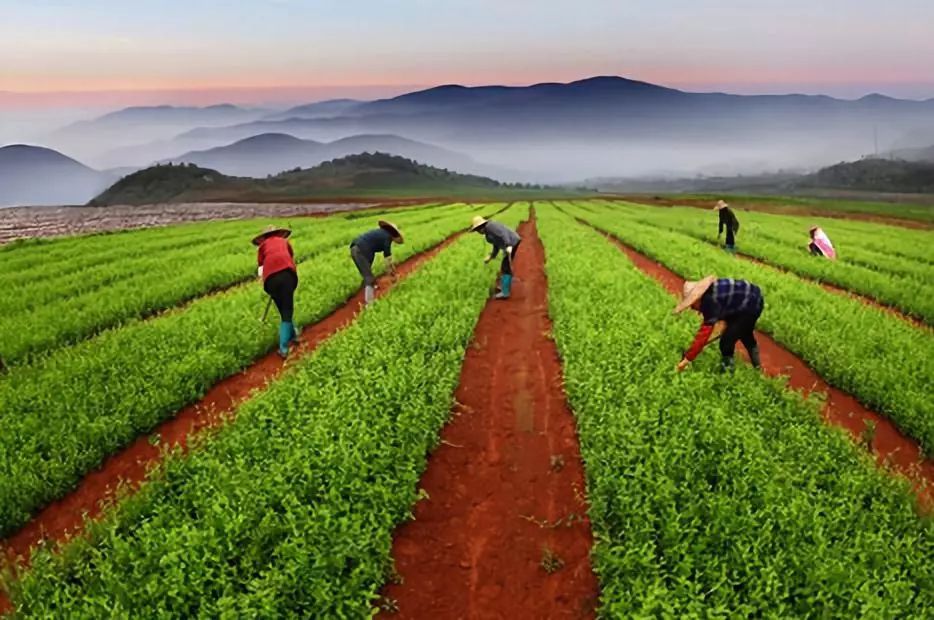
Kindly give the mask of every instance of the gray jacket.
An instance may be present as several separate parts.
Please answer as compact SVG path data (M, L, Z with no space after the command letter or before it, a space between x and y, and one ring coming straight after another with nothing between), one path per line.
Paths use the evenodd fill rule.
M492 221L488 221L484 230L485 238L494 248L491 256L495 257L501 249L504 251L508 247L514 247L518 245L521 239L517 233L500 223Z

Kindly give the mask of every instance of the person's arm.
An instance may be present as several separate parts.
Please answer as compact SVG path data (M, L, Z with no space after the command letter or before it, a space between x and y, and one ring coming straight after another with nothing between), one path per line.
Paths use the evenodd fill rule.
M260 245L257 252L257 260L258 266L257 273L260 280L263 276L263 266L265 255L264 250L262 245Z
M287 247L289 255L294 259L294 252L292 247L290 243L287 242Z
M499 248L497 244L493 242L493 249L490 255L486 258L485 262L489 262L496 258L499 252Z
M722 235L724 228L725 223L723 215L723 211L721 210L718 214L719 222L718 233L718 237Z

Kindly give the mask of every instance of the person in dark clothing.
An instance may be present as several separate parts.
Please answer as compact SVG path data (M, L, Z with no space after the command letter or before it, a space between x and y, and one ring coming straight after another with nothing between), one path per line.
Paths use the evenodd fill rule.
M513 275L513 265L521 239L517 233L500 223L487 220L480 216L473 217L472 225L470 230L484 235L486 239L493 247L492 253L485 260L486 264L497 257L499 252L503 251L503 257L500 268L500 291L495 295L495 299L506 299L510 298Z
M735 236L738 232L740 226L738 220L726 202L721 200L715 205L714 209L718 211L719 218L718 239L726 229L725 249L730 252L735 252Z
M370 305L375 297L375 278L372 271L372 265L377 252L383 252L388 267L394 279L396 278L396 269L392 256L392 243L403 244L404 240L399 228L391 222L380 220L377 228L366 232L357 237L351 244L350 249L351 257L363 279L365 305Z
M724 372L732 372L734 368L734 355L736 342L741 341L748 352L752 365L760 368L760 356L754 332L756 324L764 309L764 298L759 287L747 281L724 278L718 279L712 275L696 282L686 281L683 288L683 298L674 311L675 315L690 307L700 312L703 318L701 326L691 346L685 353L677 366L679 372L698 356L705 346L719 335L722 359L721 367Z
M251 241L257 248L258 275L263 281L264 290L272 299L280 315L279 340L278 354L284 359L288 356L290 343L298 343L298 333L293 323L294 305L294 294L298 284L298 279L293 250L287 239L292 232L288 229L270 226Z

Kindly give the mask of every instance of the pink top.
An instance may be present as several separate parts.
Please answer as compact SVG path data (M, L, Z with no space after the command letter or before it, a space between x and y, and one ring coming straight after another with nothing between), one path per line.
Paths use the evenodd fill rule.
M836 256L835 250L829 238L820 227L814 231L813 242L821 251L825 257L831 260L835 260Z

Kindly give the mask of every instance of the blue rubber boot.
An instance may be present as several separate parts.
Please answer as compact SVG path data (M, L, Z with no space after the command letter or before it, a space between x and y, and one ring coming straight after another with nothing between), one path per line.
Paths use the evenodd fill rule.
M513 276L509 274L504 274L501 278L501 292L495 295L495 299L507 299L510 297L511 287Z
M291 323L287 322L281 322L279 329L279 346L278 353L283 359L287 358L289 351L289 344L292 337L292 333L293 327Z
M293 344L298 345L299 343L300 331L296 326L295 328L294 322L289 322L290 329L291 333L291 337L290 339Z

